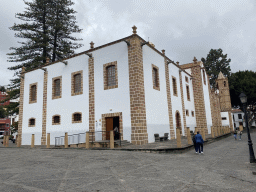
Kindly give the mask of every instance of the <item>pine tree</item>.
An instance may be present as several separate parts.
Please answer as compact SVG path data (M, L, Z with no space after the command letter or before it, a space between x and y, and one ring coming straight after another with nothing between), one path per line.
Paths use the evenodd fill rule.
M20 84L20 74L22 66L26 67L26 71L45 65L47 56L52 62L55 61L60 60L73 54L75 49L79 48L83 45L75 42L75 41L82 40L71 36L72 33L78 33L82 31L76 24L76 18L73 14L77 13L70 7L74 4L71 0L34 0L31 2L27 2L24 0L24 3L27 5L25 13L17 13L16 17L25 22L22 24L14 24L10 29L16 32L14 37L22 38L21 45L20 47L12 47L9 49L14 51L7 54L9 57L9 62L16 62L17 65L7 68L15 71L14 78L10 80L9 88L11 89L8 99L15 99L19 97L20 92L19 88ZM9 111L18 111L17 106L13 109Z
M206 58L201 58L201 60L203 63L208 75L209 75L210 81L210 85L213 87L215 87L215 82L219 75L220 71L226 76L229 77L231 71L229 63L231 62L231 59L227 59L227 55L228 54L224 55L222 49L211 49L209 53Z

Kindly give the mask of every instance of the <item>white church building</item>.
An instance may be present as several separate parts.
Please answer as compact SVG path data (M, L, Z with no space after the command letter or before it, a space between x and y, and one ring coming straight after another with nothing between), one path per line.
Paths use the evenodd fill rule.
M23 145L31 145L31 135L35 134L35 145L45 145L47 132L51 135L51 145L55 145L55 137L64 136L66 131L70 135L79 133L103 131L96 134L102 134L100 139L110 139L102 133L112 130L117 126L121 134L119 139L128 141L138 145L154 142L154 134L164 135L164 133L169 133L169 139L174 139L176 135L176 129L179 128L184 136L186 136L188 126L192 131L197 127L202 127L208 135L211 131L211 126L221 126L228 125L233 129L229 91L227 79L220 73L218 81L219 93L210 88L208 77L202 62L194 59L192 63L181 65L168 58L164 50L160 51L155 48L153 44L147 42L138 35L134 25L132 35L116 41L97 47L91 43L91 48L84 52L72 56L61 61L51 62L47 61L44 66L30 71L23 68L21 82L20 94L19 141Z

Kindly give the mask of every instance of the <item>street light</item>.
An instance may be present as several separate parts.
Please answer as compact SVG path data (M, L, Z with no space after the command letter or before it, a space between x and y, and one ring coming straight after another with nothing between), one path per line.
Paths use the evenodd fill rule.
M247 110L247 105L246 107L247 100L247 96L242 92L239 96L240 100L243 105L243 107L245 115L245 119L247 132L248 138L249 151L250 155L250 163L256 163L255 157L254 154L253 146L251 145L253 145L251 139L250 133L248 125Z

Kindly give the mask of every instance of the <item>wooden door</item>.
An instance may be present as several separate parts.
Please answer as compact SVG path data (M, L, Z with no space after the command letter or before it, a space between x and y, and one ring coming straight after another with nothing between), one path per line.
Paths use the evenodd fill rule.
M110 132L109 131L113 130L113 118L112 117L110 118L106 118L106 132L107 130L106 135L106 140L110 140Z

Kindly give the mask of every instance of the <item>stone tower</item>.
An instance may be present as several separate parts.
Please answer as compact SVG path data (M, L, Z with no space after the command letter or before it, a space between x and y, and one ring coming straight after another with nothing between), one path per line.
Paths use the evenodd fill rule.
M216 81L217 88L219 91L220 111L223 112L228 112L229 116L229 124L232 132L233 129L234 131L232 120L231 109L232 111L231 103L229 87L229 85L227 77L224 77L224 76L221 71Z

